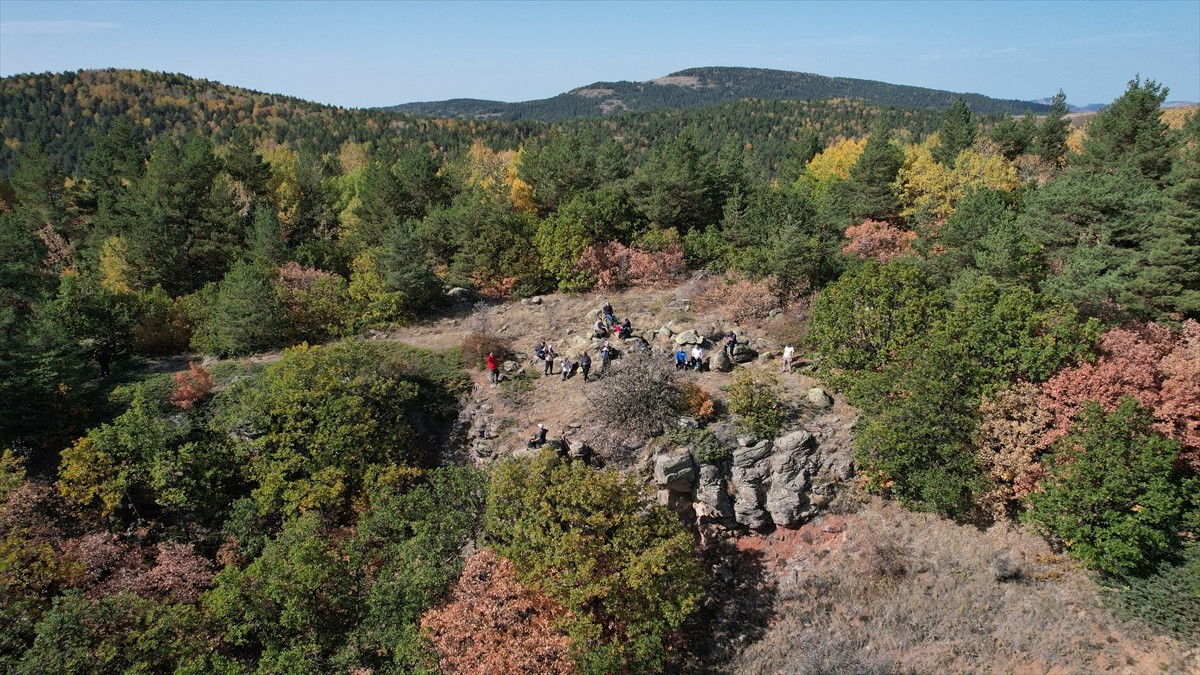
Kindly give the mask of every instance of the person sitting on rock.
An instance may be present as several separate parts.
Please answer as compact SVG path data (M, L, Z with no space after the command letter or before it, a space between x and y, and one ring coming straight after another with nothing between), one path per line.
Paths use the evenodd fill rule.
M627 338L630 337L632 331L631 322L629 318L627 317L622 324L622 328L621 332L623 337Z
M675 353L675 365L677 370L681 370L688 366L688 356L681 346Z
M561 363L562 380L565 381L571 376L574 368L574 363L570 360L569 356L564 356Z
M701 371L703 366L704 350L701 345L697 344L693 347L691 354L691 364L695 371Z
M599 318L594 325L594 337L600 339L606 338L608 334L608 330L604 320Z
M606 302L602 309L603 320L606 322L607 326L612 326L617 323L613 309L610 303Z
M529 448L535 448L539 447L547 442L548 429L543 424L539 423L538 426L538 432L536 436L528 441L527 446Z

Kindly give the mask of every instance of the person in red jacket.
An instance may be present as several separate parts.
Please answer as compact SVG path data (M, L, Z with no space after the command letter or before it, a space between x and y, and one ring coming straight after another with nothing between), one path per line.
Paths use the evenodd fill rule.
M489 377L492 384L496 384L499 382L498 373L498 364L494 353L489 353L486 358L486 365L489 372Z

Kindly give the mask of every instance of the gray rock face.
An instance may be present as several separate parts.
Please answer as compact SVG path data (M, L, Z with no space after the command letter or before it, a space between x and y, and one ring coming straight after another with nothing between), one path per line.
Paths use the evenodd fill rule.
M753 529L760 529L766 526L771 522L768 513L760 506L762 502L761 483L757 485L744 479L739 482L737 474L738 470L734 469L734 476L735 493L734 498L734 519L739 523Z
M725 473L726 467L715 465L701 465L699 472L699 478L696 489L695 507L697 516L702 518L717 519L731 519L734 515L732 502L729 495Z
M720 372L729 372L733 367L733 362L724 350L716 351L711 360L711 369Z
M733 451L733 467L736 469L740 468L744 469L748 469L753 467L771 454L771 442L767 440L763 440L751 446L740 446Z
M774 440L774 445L776 452L789 454L801 449L811 452L816 446L816 439L812 434L805 430L801 429L789 433Z
M770 464L766 460L771 454L771 441L763 440L750 447L739 447L734 450L730 480L734 493L734 517L737 522L754 529L762 528L770 523L769 515L763 507L766 487L765 483L770 471Z
M811 460L806 457L805 449L799 446L788 452L777 450L770 459L770 474L767 481L769 486L766 494L765 507L776 525L782 527L793 527L813 513L807 495L810 476L813 468Z
M655 482L661 488L681 492L691 492L696 482L697 474L695 463L689 452L678 452L674 453L659 455L655 458L654 471Z
M832 406L834 402L832 398L822 389L818 387L814 387L807 392L806 401L812 406L818 408L826 408Z
M675 343L679 345L699 344L703 343L703 339L695 329L685 331L675 336L674 339Z

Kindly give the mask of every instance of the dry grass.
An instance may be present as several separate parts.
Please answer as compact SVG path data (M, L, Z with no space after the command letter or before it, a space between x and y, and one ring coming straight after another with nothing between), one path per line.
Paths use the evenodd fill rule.
M1146 633L1138 626L1119 623L1102 607L1097 585L1064 556L1054 555L1040 538L999 526L986 531L929 516L910 513L876 500L846 523L840 541L798 548L785 565L774 622L764 638L744 651L731 670L738 673L1005 672L1032 673L1187 673L1197 665L1178 643ZM823 519L810 526L821 528Z

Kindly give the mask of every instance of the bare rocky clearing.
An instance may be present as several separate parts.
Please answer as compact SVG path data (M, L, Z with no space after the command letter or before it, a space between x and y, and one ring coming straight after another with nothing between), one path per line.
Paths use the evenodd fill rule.
M686 664L690 672L800 673L806 672L1131 673L1200 673L1200 652L1139 625L1116 620L1101 602L1101 589L1082 568L1019 525L999 524L984 529L927 515L910 513L883 499L863 497L853 485L832 508L799 528L756 533L719 532L708 543L708 558L720 599L704 610L703 628L711 645ZM472 405L486 406L495 422L497 457L523 447L541 422L556 436L593 443L603 457L605 435L587 425L589 403L581 377L542 376L542 363L533 359L533 346L543 338L575 358L592 330L588 313L611 301L619 318L629 316L637 334L667 325L712 335L730 329L765 352L782 347L773 341L773 319L736 325L721 307L698 307L696 283L665 290L638 289L620 293L544 296L539 304L517 302L477 306L470 314L400 329L385 337L438 351L460 345L470 331L489 332L511 340L520 366L533 376L528 391L517 393L509 385L491 386L481 365L470 373L475 384ZM858 411L835 394L833 406L804 420L819 442L849 448ZM683 373L717 399L734 376L726 372ZM798 402L817 381L803 372L779 376L788 399ZM779 372L778 360L767 359L742 366Z

